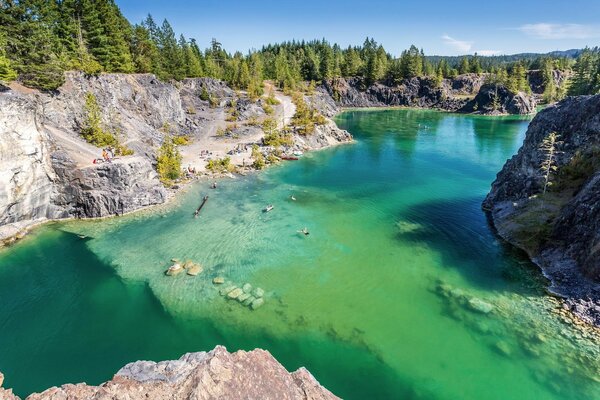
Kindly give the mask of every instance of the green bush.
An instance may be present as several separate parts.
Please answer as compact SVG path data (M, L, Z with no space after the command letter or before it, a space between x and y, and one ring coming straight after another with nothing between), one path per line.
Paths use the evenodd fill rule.
M100 109L95 96L89 91L86 96L86 101L84 110L85 112L83 125L80 132L86 141L98 147L105 147L109 146L115 148L115 155L125 156L134 154L133 150L130 149L120 143L117 137L117 134L104 129L102 126Z
M296 107L296 111L292 119L292 124L297 127L298 132L303 135L308 135L313 133L317 125L324 125L326 121L325 117L312 107L309 107L307 103L306 103L302 94L297 92L292 95L292 99Z
M173 137L173 143L176 145L188 145L190 142L190 137L188 136L177 136Z
M206 166L206 169L215 173L232 172L235 170L235 166L231 162L231 157L225 157L221 159L214 159L209 160Z
M182 157L175 145L174 140L170 137L166 137L158 151L157 158L157 171L162 182L169 182L180 177L181 173L181 165Z

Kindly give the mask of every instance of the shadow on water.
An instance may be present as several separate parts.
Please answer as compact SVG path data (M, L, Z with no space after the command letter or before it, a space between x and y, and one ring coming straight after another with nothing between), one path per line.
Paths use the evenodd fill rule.
M528 295L542 295L546 281L534 264L530 262L525 253L498 238L492 230L484 213L481 209L481 197L471 197L461 199L432 201L412 206L402 211L397 219L422 227L422 229L397 233L398 240L421 242L433 248L442 256L444 266L455 269L473 284L483 289L500 291L509 290Z
M265 331L247 332L238 328L234 322L217 324L209 319L182 320L168 314L147 285L123 281L86 246L86 241L73 234L45 226L34 236L16 245L0 259L0 297L3 302L0 312L0 369L5 375L5 386L13 388L16 394L23 396L65 383L84 382L98 384L111 378L113 374L125 364L137 360L158 360L175 359L187 352L208 350L219 344L224 345L231 351L266 348L290 371L305 365L325 387L342 397L352 399L424 398L408 379L401 378L376 355L363 346L347 342L320 332L289 335L285 337L274 336Z

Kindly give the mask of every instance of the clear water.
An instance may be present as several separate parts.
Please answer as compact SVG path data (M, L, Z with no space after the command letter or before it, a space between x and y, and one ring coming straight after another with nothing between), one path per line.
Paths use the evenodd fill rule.
M310 154L252 177L222 182L215 191L200 183L167 207L110 220L48 224L0 256L0 369L6 376L6 385L22 395L65 382L101 383L127 362L139 359L173 359L188 351L203 351L223 343L230 350L268 348L290 371L304 365L328 388L346 399L600 399L600 363L593 355L598 343L574 333L551 313L554 304L543 292L543 283L534 267L519 253L505 246L493 235L480 206L498 169L520 147L528 121L524 119L471 117L419 110L350 111L338 116L338 124L355 134L356 143ZM253 311L219 295L211 279L219 275L240 286L247 282L266 290L264 307ZM206 267L202 275L166 277L163 273L172 257L197 261ZM472 310L465 301L476 298L494 306L489 315ZM191 218L203 194L211 195L199 218ZM276 208L266 215L260 211L269 202ZM296 232L306 226L311 234L305 237Z

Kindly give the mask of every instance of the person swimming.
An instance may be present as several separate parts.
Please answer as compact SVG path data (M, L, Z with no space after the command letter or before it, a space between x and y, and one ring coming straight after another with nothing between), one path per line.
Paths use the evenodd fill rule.
M310 234L307 228L305 227L301 230L297 232L300 233L301 233L305 235L306 236L308 236Z
M296 201L296 199L294 195L291 195L290 198L291 200Z

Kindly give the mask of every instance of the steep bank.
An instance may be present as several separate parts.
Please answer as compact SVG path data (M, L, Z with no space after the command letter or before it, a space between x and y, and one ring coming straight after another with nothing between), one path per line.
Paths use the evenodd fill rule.
M18 235L30 225L50 219L97 217L118 215L151 205L163 203L169 197L154 168L156 150L167 136L187 136L191 144L181 147L183 166L203 171L209 158L222 158L231 153L232 164L241 165L250 161L251 144L261 144L264 133L259 123L268 115L265 97L253 102L243 93L234 91L223 82L208 78L187 79L178 83L165 83L150 74L103 74L97 77L87 77L80 73L67 73L65 84L54 93L41 93L16 84L0 93L0 211L0 240ZM103 127L116 134L120 142L133 151L135 155L119 157L112 163L94 164L93 160L101 157L101 150L83 140L80 133L85 120L85 100L88 93L94 94L101 111ZM351 140L351 136L328 119L325 125L318 126L314 134L306 136L294 135L295 148L306 150L323 147ZM294 112L288 97L278 92L280 104L270 107L274 117L289 122Z
M341 107L370 107L401 106L427 108L431 108L454 112L492 115L513 114L530 114L535 112L536 101L533 97L522 92L512 93L502 86L494 87L492 91L490 86L485 84L486 76L482 74L464 74L452 79L444 79L439 82L427 77L417 77L403 80L397 84L389 82L376 82L370 85L363 78L335 78L324 82L319 89L326 93Z
M598 156L600 149L600 95L570 97L540 112L530 124L523 145L517 154L507 161L494 182L484 204L499 235L516 246L524 249L541 269L551 282L550 290L554 293L567 298L566 305L587 322L600 325L600 215L600 164ZM557 133L556 144L552 146L552 166L549 177L550 185L547 192L543 194L546 174L541 167L549 161L548 141L551 133Z
M318 382L304 367L290 374L269 352L258 349L248 352L240 351L230 354L223 346L218 346L210 352L189 353L176 360L158 362L144 361L133 362L120 369L111 380L98 386L91 386L84 384L69 384L49 389L41 393L28 396L27 400L52 400L67 399L74 400L126 398L130 400L145 399L240 399L244 398L253 399L324 400L338 398L322 386ZM3 400L19 400L11 392L0 388L0 395ZM2 382L0 373L0 387Z

